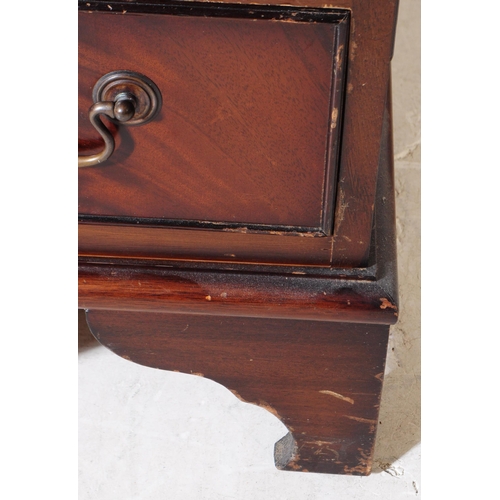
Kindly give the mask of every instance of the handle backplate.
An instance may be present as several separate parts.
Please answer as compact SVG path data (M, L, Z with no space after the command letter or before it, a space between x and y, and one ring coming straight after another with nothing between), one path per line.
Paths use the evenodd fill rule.
M114 150L114 139L112 135L102 122L99 115L103 114L114 122L129 125L139 125L147 123L154 119L160 111L162 103L162 96L157 86L147 77L138 73L126 70L121 70L109 73L100 78L94 86L92 94L94 103L89 110L89 120L104 140L104 149L99 154L78 157L78 167L86 167L101 164L110 157Z

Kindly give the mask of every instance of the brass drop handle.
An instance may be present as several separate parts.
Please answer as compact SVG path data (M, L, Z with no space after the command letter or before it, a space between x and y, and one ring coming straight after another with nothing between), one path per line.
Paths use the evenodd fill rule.
M104 141L105 147L100 153L87 156L78 156L78 167L84 167L96 165L101 163L108 159L114 151L115 145L114 139L112 135L100 119L100 115L105 115L110 118L126 124L127 120L131 119L135 112L135 102L129 98L124 98L115 102L109 101L99 101L93 104L89 111L89 119L93 126L100 134Z
M124 70L109 73L100 78L94 87L92 94L94 103L89 110L89 120L104 140L104 148L100 153L86 156L78 156L78 167L87 167L101 164L111 156L115 148L114 138L99 117L104 115L112 120L127 125L140 125L150 121L156 117L161 108L162 100L161 94L157 86L148 78L138 73Z

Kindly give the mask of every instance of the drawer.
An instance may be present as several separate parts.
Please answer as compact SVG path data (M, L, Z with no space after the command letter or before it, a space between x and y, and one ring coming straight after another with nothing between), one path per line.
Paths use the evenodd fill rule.
M339 0L329 9L319 0L300 2L302 7L266 5L154 0L80 2L79 85L79 166L90 154L105 162L79 169L79 306L87 310L89 326L101 343L125 358L153 368L201 374L229 388L244 401L261 405L280 419L290 432L275 444L274 462L279 469L366 475L371 470L389 328L398 318L390 73L397 0ZM136 127L108 121L98 134L88 121L99 114L115 115L114 96L102 99L96 90L115 71L145 74L147 91L157 88L162 110L151 120ZM125 119L131 107L143 105L128 95L122 108Z
M83 254L194 258L327 265L330 261L335 191L337 177L345 59L349 18L348 10L278 7L198 5L172 4L155 9L135 3L135 11L110 9L97 2L82 5L79 15L79 156L94 154L104 147L101 137L89 122L88 110L92 104L92 88L103 75L116 70L128 70L144 74L156 84L162 96L162 110L152 122L133 128L106 122L116 141L115 153L102 164L79 169L79 210L81 226L80 249Z

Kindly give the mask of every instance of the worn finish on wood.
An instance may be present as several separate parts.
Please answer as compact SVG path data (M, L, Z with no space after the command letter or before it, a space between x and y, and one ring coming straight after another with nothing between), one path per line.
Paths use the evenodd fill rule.
M301 271L303 275L286 274L276 266L265 272L266 266L241 266L233 271L213 267L203 270L203 263L165 262L147 267L144 261L135 264L116 260L112 264L81 262L79 277L81 306L87 308L89 325L96 338L119 355L146 366L199 374L223 384L243 400L260 405L275 414L291 431L275 446L275 461L278 468L290 470L365 475L370 473L383 376L389 325L397 319L397 282L395 274L394 195L390 116L385 114L384 137L377 187L376 233L375 238L378 259L374 281L351 274L347 280L325 275L327 270Z
M80 223L79 228L79 255L85 256L131 257L136 258L197 260L201 261L271 263L289 265L317 265L328 266L331 255L331 241L324 237L308 237L286 234L255 234L241 229L230 231L219 231L192 229L145 227L130 225L116 225Z
M79 210L81 214L191 220L306 227L317 232L323 227L325 185L331 200L334 169L326 167L326 161L336 154L337 117L332 121L331 106L339 107L343 52L338 46L339 29L345 33L349 17L334 15L331 23L209 17L160 15L124 15L105 12L80 12L79 50L80 54L79 79L82 118L79 138L98 143L98 135L88 127L85 112L91 103L89 90L101 75L115 69L139 71L155 82L164 97L160 117L147 126L126 130L113 156L105 163L79 172ZM330 227L333 213L325 221Z
M81 261L79 268L79 306L88 309L109 309L180 312L201 314L306 319L325 321L344 321L392 324L397 320L397 272L395 238L394 190L392 150L392 132L389 99L384 121L384 130L377 187L377 201L373 240L375 251L374 275L337 269L331 272L321 268L266 266L206 265L202 262L160 261L153 259L128 262L120 259L108 260L87 258Z
M178 269L136 268L126 266L82 265L79 269L79 306L88 309L107 309L174 312L248 317L294 318L321 321L345 321L390 324L397 322L397 304L394 297L378 283L335 280L324 278L289 275L268 276L255 273L244 274L228 272L205 272Z
M79 303L81 308L124 309L247 316L393 324L397 319L397 265L396 260L392 132L389 97L384 120L384 130L377 187L374 233L374 264L371 272L338 268L333 269L312 267L215 264L150 259L130 262L123 259L82 258L79 270Z
M390 60L392 56L398 0L352 0L352 17L355 21L351 26L345 108L341 158L335 217L334 239L332 265L363 265L368 261L378 165L382 134L382 122L389 88L390 72Z
M99 341L120 356L146 366L201 375L221 383L244 401L254 403L272 412L287 426L293 438L288 446L278 445L275 458L280 469L363 475L369 474L378 415L389 326L280 320L216 317L118 311L90 311L87 316L90 329Z
M350 10L349 22L332 23L321 9L303 18L304 9L287 12L282 21L275 20L282 8L264 7L261 21L248 8L223 1L216 4L160 1L105 2L96 0L84 8L112 11L116 14L82 12L80 108L87 106L85 95L100 75L117 68L136 70L169 88L164 94L164 115L145 129L113 131L118 141L117 155L107 168L85 170L80 177L82 217L80 221L79 306L88 310L89 325L97 338L119 355L145 365L203 375L220 382L244 400L263 406L282 420L291 432L276 444L275 459L279 469L366 475L370 471L389 327L398 317L389 75L397 2L390 0L341 0L327 7ZM88 153L100 146L90 130L80 145ZM159 167L165 157L182 167L174 174ZM297 6L326 7L317 0L294 2ZM172 8L182 13L177 16L157 15ZM250 96L260 88L263 102ZM236 157L248 162L238 171ZM341 70L347 66L344 90ZM224 150L226 140L235 155ZM108 67L114 63L127 64L122 68ZM336 150L340 139L341 147L338 162ZM248 83L249 93L240 91Z
M348 49L348 67L342 128L342 138L338 192L334 220L334 235L331 261L333 265L348 266L365 266L368 262L370 251L370 237L373 213L375 186L385 96L387 92L397 9L397 0L340 0L329 5L318 0L296 1L289 3L306 7L327 7L350 10L351 14ZM152 2L89 2L93 9L97 5L108 10L107 4L115 11L127 10L127 6L120 9L120 5L136 5L143 10L149 5L161 10L161 6L172 2L151 1ZM327 227L331 211L326 203L322 221L323 227ZM254 3L279 4L276 0L267 0ZM217 3L222 11L227 2Z

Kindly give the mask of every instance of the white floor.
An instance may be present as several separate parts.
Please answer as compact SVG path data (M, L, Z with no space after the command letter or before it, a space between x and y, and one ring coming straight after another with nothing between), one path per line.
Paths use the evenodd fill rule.
M369 478L277 471L273 462L273 444L286 433L286 429L273 415L258 407L242 403L227 389L207 379L143 367L122 359L103 348L90 336L83 321L80 322L79 343L80 500L213 500L336 499L345 500L380 498L384 500L420 497L420 85L420 0L401 0L393 70L393 83L400 297L400 322L392 329L375 455L375 470Z

